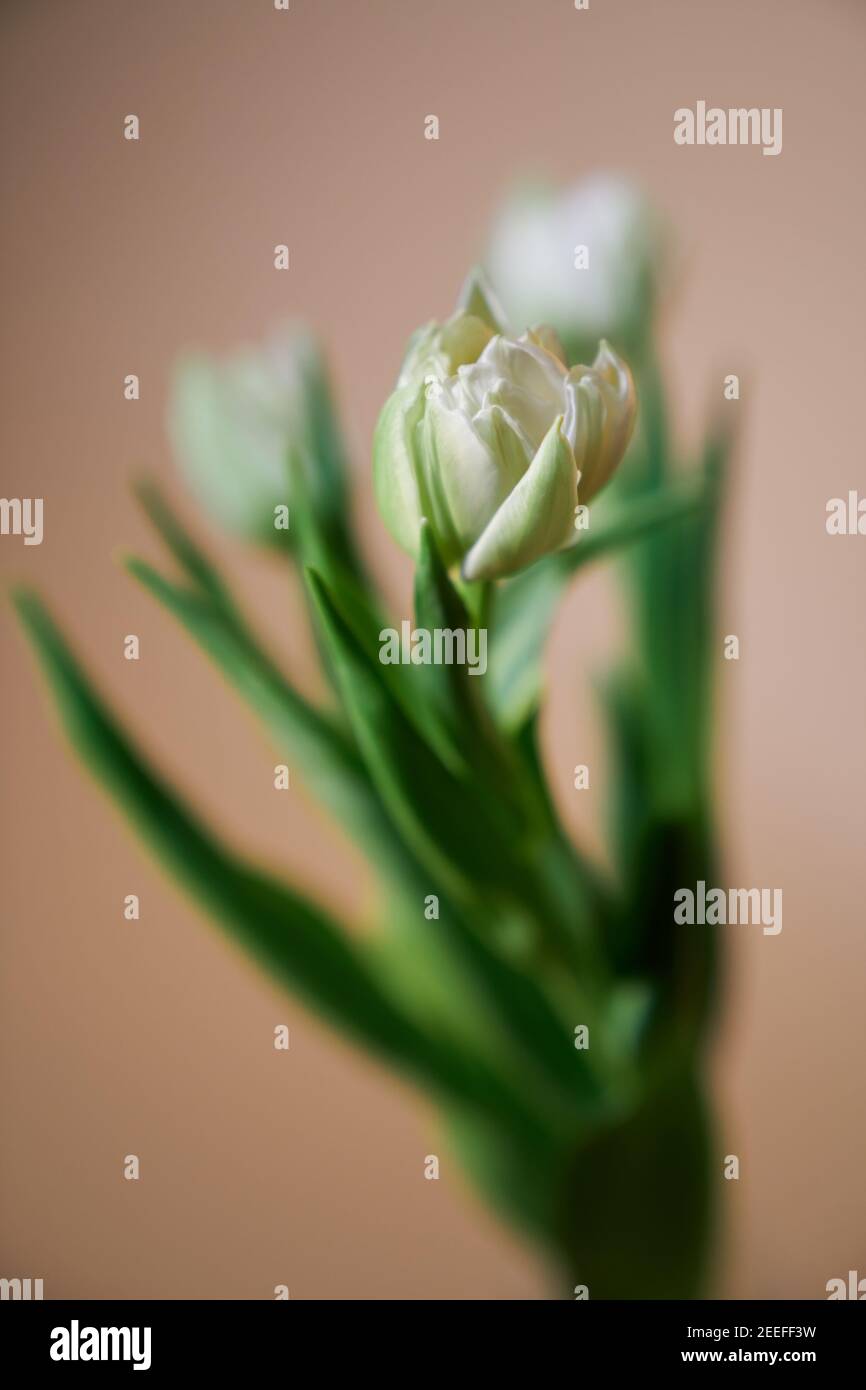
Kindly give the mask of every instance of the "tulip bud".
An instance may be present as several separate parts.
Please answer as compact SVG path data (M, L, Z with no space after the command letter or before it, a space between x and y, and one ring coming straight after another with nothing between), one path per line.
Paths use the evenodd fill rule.
M266 543L274 543L276 509L293 505L292 478L298 468L306 469L308 504L327 512L343 506L342 456L321 356L313 339L301 327L283 329L264 344L245 349L221 361L199 353L186 358L176 367L169 410L169 428L178 461L191 489L217 522L244 537Z
M637 353L648 333L664 258L665 238L659 219L641 192L625 178L598 174L563 192L534 189L514 194L502 208L494 224L486 263L514 323L548 322L558 331L572 362L586 356L603 336L624 350Z
M381 413L374 441L374 480L380 511L395 540L416 555L422 517L429 522L442 560L449 566L459 562L466 581L502 578L575 541L575 508L596 494L621 460L634 424L636 399L627 365L602 342L592 367L566 367L563 348L552 328L535 328L514 339L499 330L499 317L479 279L469 281L460 310L442 326L431 324L414 336L395 390Z

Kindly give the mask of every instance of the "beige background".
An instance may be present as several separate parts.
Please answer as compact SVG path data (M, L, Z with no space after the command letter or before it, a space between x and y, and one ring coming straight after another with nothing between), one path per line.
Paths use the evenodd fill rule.
M298 0L282 15L266 0L44 0L3 5L4 230L3 494L46 497L46 539L40 549L0 540L2 571L39 585L148 746L227 830L354 918L362 907L363 869L302 795L272 792L273 757L254 725L174 627L115 565L118 547L158 553L128 494L128 478L145 467L174 482L162 425L167 374L177 352L192 342L222 349L296 313L319 325L330 348L355 456L358 512L375 569L401 602L410 576L370 507L369 434L411 328L448 308L503 186L527 169L566 179L606 166L637 174L676 223L685 269L666 321L665 352L684 442L692 441L726 371L742 373L740 467L727 530L722 630L741 635L740 664L720 663L720 770L729 883L783 886L786 917L780 938L733 930L729 1009L717 1059L726 1151L741 1155L742 1180L727 1188L731 1226L720 1292L747 1297L821 1297L828 1278L866 1267L863 1086L864 868L864 540L825 535L825 501L866 483L863 454L864 8L854 0L594 0L585 14L563 0ZM279 995L165 883L55 739L20 640L4 604L2 1059L2 1274L45 1278L48 1297L268 1297L280 1281L298 1298L500 1298L545 1296L543 1271L454 1181L424 1182L422 1157L439 1145L426 1105ZM615 612L607 579L597 574L570 593L550 650L556 685L544 733L551 774L568 820L591 833L605 779L587 676L610 645ZM703 97L711 103L784 107L784 153L774 160L751 148L681 149L672 143L672 111ZM314 677L297 594L267 562L224 542L225 559L305 687ZM577 808L568 771L580 759L600 768ZM285 1020L293 1031L289 1055L272 1051L272 1027ZM141 374L142 401L123 403L122 376ZM122 1156L141 1155L142 1182L122 1181ZM125 633L141 635L141 663L121 660ZM142 895L142 922L123 922L126 893ZM140 144L120 138L126 113L141 115ZM272 247L290 244L291 272L272 270ZM440 115L441 141L423 140L423 118Z

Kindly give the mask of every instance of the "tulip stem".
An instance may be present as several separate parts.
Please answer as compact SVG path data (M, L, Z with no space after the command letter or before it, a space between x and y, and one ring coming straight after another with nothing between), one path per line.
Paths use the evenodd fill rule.
M490 622L494 587L492 581L478 581L468 582L457 579L455 583L466 607L472 626L477 629L486 629Z

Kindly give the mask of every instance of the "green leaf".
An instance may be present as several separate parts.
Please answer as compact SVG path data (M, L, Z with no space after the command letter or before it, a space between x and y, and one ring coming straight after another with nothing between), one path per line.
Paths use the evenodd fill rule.
M545 1129L533 1105L515 1093L509 1082L463 1046L418 1027L393 1003L374 975L363 952L319 909L267 874L240 861L210 830L203 827L173 789L150 768L90 685L40 599L29 591L17 590L13 600L54 695L61 722L73 746L169 871L275 978L299 993L307 1003L336 1025L452 1101L480 1109L534 1142Z
M700 473L706 505L671 535L663 546L656 537L633 554L627 573L637 641L638 663L645 687L644 697L653 762L656 800L663 799L667 815L700 815L707 798L714 647L715 554L728 444L726 437L713 435L708 442Z
M658 537L658 544L668 544L668 535L661 536L662 529L704 514L707 504L707 494L701 478L670 485L653 496L607 508L597 526L569 550L563 551L553 558L568 575L572 574L606 555L617 552L651 536Z
M423 710L425 727L420 731L429 737L434 722L439 735L433 741L451 767L471 775L512 808L515 818L540 828L548 817L548 807L541 803L532 778L527 777L523 763L495 723L483 692L487 677L483 670L472 675L467 664L442 662L411 669L411 679L424 690ZM417 627L430 632L474 629L483 635L486 651L490 620L481 600L477 619L473 619L442 563L429 524L422 520L415 580L415 614ZM417 717L419 703L414 690L408 704Z
M542 685L542 658L555 613L567 583L567 578L554 556L538 563L501 586L496 596L496 619L490 642L489 669L486 682L488 699L500 726L510 732L520 731L530 720L540 701Z
M386 807L411 850L460 909L489 922L491 930L501 920L526 919L533 939L529 949L566 967L572 979L580 980L583 972L594 967L596 945L570 899L562 903L548 879L542 859L549 841L533 839L477 777L457 777L440 759L407 718L382 675L380 663L368 655L337 608L320 577L310 573L309 580L361 754Z
M729 441L725 430L715 429L710 436L696 478L703 494L703 505L670 533L648 536L643 544L630 549L624 569L635 634L645 734L654 768L648 773L653 801L663 804L666 816L700 814L707 797L712 658L715 545ZM639 385L641 405L637 436L611 492L632 507L654 505L665 495L672 470L665 398L657 366L651 359L645 364Z
M383 622L378 596L357 551L348 523L346 506L325 525L315 499L322 482L298 466L293 473L295 491L292 518L294 545L300 569L313 568L327 579L330 587L339 592L343 606L351 615L356 628L363 633L366 644L376 644Z
M479 702L473 698L472 688L484 677L470 677L466 665L443 663L418 668L415 679L423 682L430 717L439 724L456 759L464 760L467 740L478 730ZM422 519L420 534L419 554L415 575L415 618L417 627L430 632L437 630L469 631L471 620L464 603L452 584L439 556L429 523Z
M377 944L377 958L412 1004L431 1008L462 1033L484 1033L473 1024L481 1009L477 992L466 988L467 964L463 953L455 960L454 945L443 932L432 931L419 912L430 883L389 818L359 756L343 731L297 694L243 628L211 605L205 596L168 581L141 560L128 560L129 571L172 613L261 720L278 747L285 750L303 781L365 852L376 875L388 883L388 937Z
M338 531L345 543L350 543L351 533L346 523L349 508L347 482L349 470L345 445L342 435L328 372L322 354L315 348L315 370L308 374L306 399L309 416L309 460L304 471L313 495L316 514L330 518L332 529ZM354 559L354 551L346 555L347 563Z
M206 597L166 580L142 560L128 560L129 570L181 623L259 716L278 744L288 749L301 776L366 851L377 871L399 883L417 912L430 885L387 814L359 756L340 731L298 695L240 625L212 605ZM554 1076L567 1080L575 1104L586 1097L586 1086L573 1062L569 1035L535 995L535 986L495 958L494 953L469 935L466 924L457 925L458 913L443 901L444 924L435 932L441 953L443 945L462 974L468 974L486 997L497 990L494 1012L506 1011L508 1032L522 1038L522 1045L543 1052L547 1037ZM430 969L431 951L427 949L432 932L425 922L423 932L414 931L414 960ZM451 996L457 1001L460 979L450 981ZM404 921L406 911L396 912L397 923ZM447 962L439 961L440 974Z
M624 670L606 682L602 690L613 752L610 800L619 906L609 919L605 940L610 960L620 977L651 982L653 993L653 1046L672 1037L697 1039L705 1027L715 991L716 933L699 931L674 923L672 907L675 889L698 880L713 881L715 859L710 831L700 806L671 812L666 769L659 775L654 761L653 722L645 683Z
M541 1152L510 1141L483 1116L464 1112L448 1114L447 1134L458 1161L485 1202L503 1218L542 1246L545 1256L560 1257L561 1233L556 1227L561 1215L557 1200L563 1184L564 1145L552 1144Z
M698 517L706 507L707 500L702 479L671 486L653 496L624 501L603 510L598 522L571 548L552 555L504 585L497 596L496 623L490 653L490 698L498 721L505 729L518 730L539 704L542 682L541 660L552 621L566 584L574 574L603 558L689 518ZM657 543L668 544L668 533Z
M527 891L526 879L517 862L516 828L484 796L469 778L459 778L442 761L407 716L384 673L385 669L352 629L319 575L309 570L308 579L324 635L361 754L384 803L408 844L427 867L461 897L485 887L499 894L503 888Z
M599 685L600 702L606 721L611 754L611 774L608 780L607 812L610 829L610 839L619 883L625 883L633 872L638 848L654 810L651 774L652 768L645 707L645 694L638 679L629 671L622 669L606 677Z
M209 596L214 605L227 615L236 616L236 611L226 586L215 568L203 551L195 542L171 509L162 492L152 479L140 479L135 486L135 493L144 510L171 553L196 587Z
M584 1123L604 1109L605 1099L603 1087L588 1051L574 1048L574 1018L565 1019L565 1010L555 1007L545 988L543 973L508 959L492 947L470 917L446 903L436 926L449 942L456 957L462 961L479 988L479 992L504 1030L504 1039L515 1046L531 1086L541 1087L558 1106L567 1105L569 1112L579 1115ZM576 1012L581 1009L579 989L573 992Z
M185 529L156 485L148 480L138 485L137 494L164 541L192 582L192 588L170 582L145 561L132 557L126 560L128 571L179 621L235 689L257 714L278 746L287 752L305 783L343 827L368 853L377 871L399 884L411 879L413 867L402 842L386 812L345 729L301 697L253 635L214 565Z
M672 452L668 422L668 413L663 383L658 364L653 355L649 355L643 361L637 382L637 392L640 405L635 436L619 474L619 480L626 495L655 494L664 488L672 473Z
M379 868L401 877L406 854L357 753L341 730L294 689L250 636L205 597L168 581L144 561L132 557L126 563L131 574L179 620L234 688L261 719L278 746L288 753L296 770L326 808L365 849Z

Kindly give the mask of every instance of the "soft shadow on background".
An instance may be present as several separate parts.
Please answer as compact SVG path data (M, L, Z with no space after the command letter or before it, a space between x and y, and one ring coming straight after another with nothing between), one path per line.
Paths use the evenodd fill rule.
M273 792L271 749L189 643L116 566L118 549L154 550L127 486L145 468L165 479L179 498L163 426L170 364L190 344L219 350L300 314L325 335L355 459L356 504L371 561L399 611L407 612L409 569L373 513L368 464L370 432L414 326L447 313L503 190L527 171L566 181L605 167L635 175L666 212L679 239L680 276L665 315L665 365L685 441L694 440L729 371L741 374L739 457L727 527L721 631L740 635L740 663L719 663L718 756L727 883L784 888L782 935L729 927L728 1005L718 1049L719 1152L740 1155L741 1181L726 1186L730 1233L716 1291L746 1298L811 1298L866 1259L862 1070L866 957L863 788L866 771L863 587L866 540L826 536L825 501L864 484L862 446L864 11L846 0L599 2L577 14L569 0L295 1L285 15L263 0L74 0L4 7L2 104L10 201L4 236L4 495L45 497L45 544L0 541L2 573L36 582L147 745L236 837L355 918L367 888L359 860L303 796ZM34 675L5 604L0 621L5 688L1 1083L4 1097L2 1273L44 1278L47 1297L266 1297L282 1282L296 1298L501 1298L546 1296L541 1270L447 1174L439 1184L423 1180L424 1154L444 1151L426 1109L398 1082L338 1042L257 974L157 874L47 726ZM573 587L554 631L545 753L566 819L591 838L605 788L590 676L617 641L615 592L602 573ZM681 149L672 142L673 110L703 98L711 104L784 108L784 150L777 159L752 148ZM265 561L221 543L249 602L302 684L313 679L301 599ZM574 763L597 766L590 794L571 791ZM122 1181L124 1154L141 1156L142 1182ZM273 1051L273 1026L291 1025L291 1052ZM142 921L124 922L123 897L141 895ZM123 116L140 115L141 142L122 140ZM140 374L142 400L123 402L122 379ZM273 271L273 246L290 245L291 271ZM140 636L142 661L123 661L122 638ZM439 143L422 138L427 113L440 117Z

